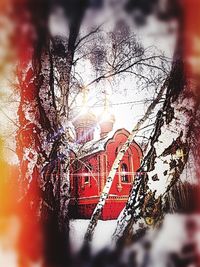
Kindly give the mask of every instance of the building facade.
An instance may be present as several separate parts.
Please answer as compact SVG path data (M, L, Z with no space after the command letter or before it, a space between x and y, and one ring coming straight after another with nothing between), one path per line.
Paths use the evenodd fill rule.
M129 132L125 129L120 129L114 132L113 133L114 116L110 114L104 114L98 121L92 113L79 116L74 123L77 135L77 153L72 154L71 175L70 177L71 191L70 213L73 218L79 218L88 219L90 218L95 207L99 200L100 195L106 182L107 177L118 152L129 136ZM116 219L125 205L133 182L135 173L139 169L142 156L142 151L139 145L135 142L133 142L125 154L115 175L110 192L102 212L101 219L106 220ZM100 132L100 137L98 140L94 140L94 128L97 123L99 124Z
M73 217L86 219L90 218L95 207L98 202L101 193L103 189L108 175L117 154L121 147L127 139L129 132L124 129L118 129L110 138L110 135L96 141L89 142L85 148L85 155L74 161L71 173L71 194L72 198L71 203L71 209ZM133 142L130 146L122 160L114 178L110 192L102 213L101 219L106 220L116 219L125 205L133 182L135 173L140 166L142 155L141 149L137 143Z

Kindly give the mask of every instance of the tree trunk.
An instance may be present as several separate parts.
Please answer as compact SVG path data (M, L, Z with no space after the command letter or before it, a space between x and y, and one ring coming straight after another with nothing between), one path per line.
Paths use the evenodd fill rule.
M41 57L36 59L41 63L37 73L35 67L32 63L31 57L24 63L19 73L21 99L18 113L19 117L20 127L17 136L17 151L20 162L21 177L23 190L22 197L23 202L29 206L25 208L32 214L27 219L33 222L36 220L44 225L44 230L44 245L46 249L46 255L51 255L51 257L66 258L68 242L68 222L67 209L69 198L69 186L67 177L68 159L67 149L65 139L65 132L57 123L57 112L55 108L54 97L52 89L52 74L48 49L44 47L41 54ZM48 243L50 236L52 240ZM34 59L36 55L32 55Z
M150 140L148 151L135 178L133 187L130 193L128 201L125 208L121 213L119 217L117 227L113 237L115 242L116 241L120 244L126 241L131 241L133 237L137 237L143 234L148 227L159 225L163 218L165 212L165 203L167 200L167 196L173 186L180 180L189 155L192 130L196 116L196 112L198 108L194 95L189 83L185 84L185 78L182 59L182 56L180 55L181 47L179 46L173 63L165 101L161 110L159 110L155 124L155 128Z
M140 119L131 132L126 142L124 143L116 157L110 171L106 181L106 183L101 194L99 201L93 212L87 231L85 235L85 240L86 242L91 241L94 233L95 228L100 217L107 198L109 196L109 192L117 170L119 167L121 161L129 147L134 140L135 137L140 130L142 126L146 121L147 120L162 97L166 88L166 82L161 88L156 98L155 99L148 108L146 112L142 118Z
M49 35L47 23L51 6L51 1L36 1L28 0L16 6L16 13L20 14L16 18L18 29L18 55L19 59L18 70L18 76L20 87L20 95L21 99L18 112L20 128L17 134L17 153L19 158L22 184L22 202L27 204L24 213L27 219L25 228L29 228L25 233L27 239L27 231L31 233L31 223L40 222L38 228L42 227L45 253L45 259L47 266L66 266L69 258L69 220L68 215L69 193L69 153L68 144L69 138L67 130L68 124L68 102L71 71L75 49L75 44L79 31L84 12L87 6L87 1L82 2L79 6L75 6L70 3L63 3L63 8L67 12L69 7L73 6L72 14L70 14L70 32L68 38L68 45L62 44L65 49L63 55L59 49L53 51L49 41L53 39ZM55 78L54 67L58 62L62 97L62 110L59 110L55 98ZM32 245L37 249L38 245L32 242ZM31 242L26 240L26 244ZM23 29L25 24L26 30Z

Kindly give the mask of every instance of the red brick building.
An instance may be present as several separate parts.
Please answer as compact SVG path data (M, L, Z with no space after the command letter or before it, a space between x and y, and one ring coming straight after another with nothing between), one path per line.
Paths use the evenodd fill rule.
M108 175L118 151L127 139L129 132L125 129L120 129L114 132L112 130L114 122L114 117L107 113L103 120L99 120L100 132L100 140L94 140L94 130L97 124L97 120L93 114L87 114L76 119L74 123L77 136L77 147L76 160L73 160L71 175L71 197L72 195L71 206L70 204L73 218L90 218L95 207L98 202L101 193L106 181ZM140 166L142 155L142 151L139 145L135 142L133 142L123 158L114 179L109 196L103 209L101 219L105 220L116 219L126 203L132 183L134 179L134 174Z

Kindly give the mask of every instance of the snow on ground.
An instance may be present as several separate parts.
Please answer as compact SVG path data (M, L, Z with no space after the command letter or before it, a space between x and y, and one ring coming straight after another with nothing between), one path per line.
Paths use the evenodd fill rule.
M166 267L167 265L168 255L172 252L181 253L184 244L189 244L195 242L197 246L197 250L200 254L200 215L167 215L165 218L162 229L150 240L153 241L151 255L153 262L153 267ZM15 247L18 236L19 227L15 218L10 218L9 220L5 221L7 226L5 233L0 235L0 267L17 267L18 256ZM107 246L110 247L112 235L116 226L116 220L104 221L99 220L99 221L95 230L94 238L92 244L93 251L96 252ZM71 229L70 234L72 248L73 252L77 252L81 247L83 240L89 221L90 220L82 220L71 220L70 225ZM188 219L194 219L195 225L188 227L185 226ZM138 248L142 254L142 247L138 243ZM41 266L39 262L37 267Z
M154 240L153 252L157 254L163 255L164 252L175 251L179 251L182 244L191 239L191 237L189 237L185 227L186 221L189 219L194 219L197 225L196 226L195 238L198 245L198 249L200 252L200 216L196 215L186 216L188 215L180 215L175 214L171 215L167 214L164 220L163 226L160 231L156 234L156 238ZM111 245L112 235L116 227L117 221L113 220L105 221L99 220L94 234L94 238L92 242L92 248L94 252L95 252L107 246L109 247ZM71 227L70 235L72 250L74 252L78 251L83 243L83 239L89 222L89 220L78 219L70 221L70 229Z
M92 243L92 247L94 251L97 251L101 249L106 246L108 246L111 244L112 234L113 234L116 227L117 220L111 220L105 221L99 220L97 226L95 230L94 237ZM86 233L87 227L89 223L89 220L79 219L75 220L71 220L70 225L70 237L72 249L74 252L78 251L83 243L84 234Z

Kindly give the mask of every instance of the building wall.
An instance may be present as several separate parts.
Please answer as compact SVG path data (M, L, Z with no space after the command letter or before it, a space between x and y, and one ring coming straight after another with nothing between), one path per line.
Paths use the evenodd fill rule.
M105 150L82 159L76 163L76 166L73 166L73 174L71 178L71 195L76 199L77 213L79 218L90 218L90 217L95 206L99 199L99 196L105 184L108 175L117 154L123 143L127 140L128 132L122 129L122 130L116 132L113 139L109 140L106 145ZM130 146L121 163L121 166L124 162L128 168L128 182L123 182L121 175L121 167L115 176L110 192L110 196L105 205L102 216L103 219L113 219L117 217L124 206L128 197L131 186L134 179L134 172L139 168L142 155L142 151L138 145L135 143Z
M110 195L117 195L119 196L128 195L131 187L131 185L134 179L134 174L140 166L141 156L142 158L142 153L140 147L135 143L136 144L132 144L126 153L122 160L119 168L117 174L116 174L110 191ZM110 170L113 163L117 154L121 147L126 141L128 136L127 137L127 132L122 130L118 135L117 133L115 137L114 135L114 141L111 140L107 145L106 148L108 172ZM121 165L125 163L126 164L128 168L128 172L127 174L129 182L123 182L121 177L122 173Z
M73 165L73 173L71 179L72 188L71 195L75 196L76 197L80 197L85 198L83 197L99 196L99 174L98 176L99 170L99 156L100 155L96 154L76 162L76 169Z

